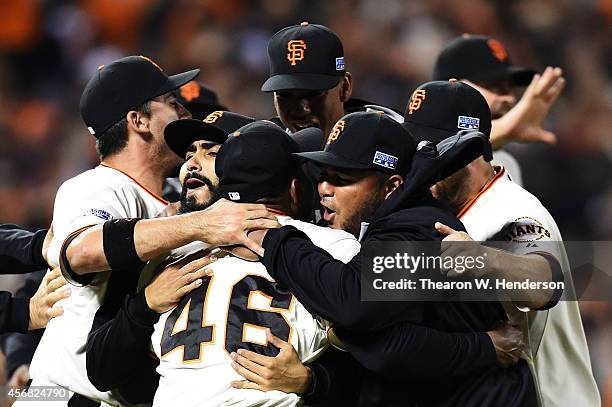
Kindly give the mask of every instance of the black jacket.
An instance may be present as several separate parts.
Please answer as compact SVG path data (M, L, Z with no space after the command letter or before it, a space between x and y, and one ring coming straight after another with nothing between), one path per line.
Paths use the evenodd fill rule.
M25 230L16 225L4 224L0 226L0 274L21 274L39 270L48 267L42 255L42 247L47 230L40 230L34 233ZM13 298L9 292L0 291L0 333L11 332L27 332L29 320L29 298Z
M8 333L0 336L0 347L6 358L6 369L7 377L11 377L17 368L21 366L30 364L34 353L45 329L30 331L26 333ZM32 297L38 288L45 274L44 270L28 275L24 284L15 294L16 299L28 299Z
M312 244L306 235L291 227L268 231L263 243L265 255L262 261L273 278L287 287L306 308L335 324L336 332L364 368L359 405L401 406L410 405L483 405L487 405L524 406L535 403L533 384L528 368L524 363L508 369L498 367L493 346L485 332L492 329L505 315L499 303L467 303L361 302L361 252L346 265ZM398 210L373 222L368 229L363 245L374 242L429 241L442 239L433 226L437 220L457 230L464 230L463 225L440 203L427 192L421 192L403 200ZM331 364L327 368L336 371L343 368Z

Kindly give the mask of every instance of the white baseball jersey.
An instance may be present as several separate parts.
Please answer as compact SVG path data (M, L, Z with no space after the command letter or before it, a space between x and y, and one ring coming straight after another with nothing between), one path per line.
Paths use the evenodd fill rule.
M244 380L231 367L230 353L239 349L246 349L269 356L275 356L279 351L266 341L266 330L270 329L273 334L293 345L302 361L314 360L327 346L326 329L328 324L311 314L285 289L277 285L260 262L248 262L230 255L219 259L210 266L215 276L185 297L176 308L162 315L152 337L153 348L160 360L158 371L161 376L153 406L226 406L293 406L301 404L301 400L297 395L276 391L265 392L245 389L233 389L229 384L235 380ZM359 250L360 246L353 236L343 231L320 227L286 217L280 217L279 222L284 225L291 225L306 233L313 243L329 252L335 258L347 263Z
M59 265L59 254L62 245L69 235L83 227L102 223L110 219L127 218L152 218L164 209L167 203L161 198L153 194L130 177L115 169L101 165L63 183L56 195L53 220L54 236L49 249L49 260L52 266ZM30 376L37 381L57 384L89 398L116 404L115 397L109 392L100 392L89 382L86 370L85 344L98 310L110 293L117 289L117 284L109 284L111 272L97 274L95 284L84 287L71 286L72 293L70 297L57 303L64 307L64 315L50 321L34 356L30 369Z
M526 344L523 356L530 365L541 405L546 407L559 406L599 406L601 402L592 371L587 345L577 302L563 299L550 310L523 312L508 304L504 305L511 321L521 326ZM575 298L569 263L558 227L550 214L537 198L510 180L503 167L496 167L496 176L457 214L474 240L504 242L498 247L516 254L525 254L545 251L557 259L565 276L564 297Z

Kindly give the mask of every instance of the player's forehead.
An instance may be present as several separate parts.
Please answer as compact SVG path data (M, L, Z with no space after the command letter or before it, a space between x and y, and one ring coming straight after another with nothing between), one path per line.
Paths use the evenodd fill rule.
M327 94L329 90L318 90L296 89L286 89L288 90L283 90L275 92L275 97L282 99L311 99L322 98Z
M151 99L151 101L166 104L172 103L176 101L176 97L174 93L175 92L168 92L164 94L163 94Z
M204 139L202 140L197 140L191 143L187 149L186 153L192 153L200 151L217 151L222 146L218 142L206 140Z

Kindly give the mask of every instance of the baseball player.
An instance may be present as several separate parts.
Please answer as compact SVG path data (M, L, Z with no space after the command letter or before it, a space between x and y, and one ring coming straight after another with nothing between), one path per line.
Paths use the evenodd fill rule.
M265 92L273 92L275 108L280 120L290 133L309 127L321 128L326 138L335 124L345 113L360 110L384 111L395 120L402 122L402 116L390 109L351 99L353 84L352 76L346 69L342 42L335 33L325 26L304 22L300 24L284 28L276 33L268 42L268 51L270 70L270 77L262 86L261 90ZM320 145L321 150L324 146L323 140Z
M553 133L542 128L542 122L555 101L565 86L565 81L560 68L547 67L542 74L537 74L534 70L513 65L509 54L499 40L485 36L465 34L450 41L441 51L437 58L434 68L434 80L447 80L454 78L463 81L481 92L488 104L493 118L491 134L491 143L495 151L493 161L503 165L516 183L522 186L522 178L519 164L509 153L501 148L510 141L556 143L556 138ZM528 86L518 103L514 93L516 87Z
M467 234L441 224L435 227L446 236L445 241L494 241L496 248L482 247L490 259L495 259L495 263L482 270L468 273L476 276L485 275L510 281L560 281L565 283L566 300L559 301L562 290L512 290L510 296L511 303L506 303L505 308L511 322L523 329L526 345L523 356L527 361L535 381L539 405L548 406L574 405L595 406L601 404L591 368L589 354L571 278L569 264L558 228L553 218L537 198L510 180L502 166L493 166L480 157L460 171L435 185L432 189L435 196L451 205L466 228ZM412 96L405 115L405 125L417 141L438 141L447 137L460 128L481 126L486 105L479 93L469 86L456 81L440 82L420 85ZM462 255L468 247L447 245L447 253ZM558 380L558 372L563 372L564 381ZM565 384L565 379L574 384L570 387Z
M152 236L135 245L138 251L145 243L148 250L163 253L147 263L141 272L138 294L128 297L114 318L89 334L86 355L88 377L98 390L107 391L132 381L135 373L143 379L138 387L136 396L141 400L152 401L159 377L155 372L157 364L148 352L153 326L159 318L159 314L174 306L183 297L187 290L195 288L200 281L199 274L209 260L198 258L181 266L181 275L168 272L156 277L154 282L149 284L160 263L175 255L170 251L183 245L172 246L173 239L169 236L182 228L179 216L169 218L175 230ZM171 122L164 130L164 137L170 149L179 156L188 160L181 168L182 191L178 213L187 213L204 209L211 204L218 180L214 172L214 163L217 152L229 132L255 120L232 112L216 111L203 120L187 119ZM202 243L189 245L194 252L207 247ZM140 242L140 233L135 233L135 239ZM198 140L198 144L192 144L193 139ZM194 257L202 257L200 253Z
M265 251L263 261L269 273L292 290L298 299L310 309L335 324L334 330L352 355L366 370L351 368L353 392L356 383L360 384L358 405L451 405L476 404L484 398L494 399L497 405L535 405L532 380L527 366L514 366L504 369L497 364L489 347L492 339L500 361L507 357L505 367L518 360L520 344L502 334L498 337L489 331L504 314L500 304L393 302L361 302L361 253L346 264L335 261L319 250L301 233L291 228L284 228L262 232ZM430 241L437 239L433 218L444 215L460 229L462 225L425 191L412 197L394 212L381 218L372 216L377 206L381 207L399 184L410 166L415 147L409 135L402 126L382 113L359 112L344 116L331 133L325 150L300 155L322 166L319 190L326 211L325 217L333 228L346 228L357 236L362 221L374 220L364 238L363 242ZM341 366L333 364L317 368L315 389L322 382L324 388L329 385L328 378L345 376ZM258 385L265 386L252 369L253 355L238 357L246 378Z
M168 122L188 116L188 112L176 101L172 91L193 79L199 73L199 69L168 77L155 62L143 56L130 56L100 67L85 87L80 104L81 115L90 133L96 137L101 161L100 165L65 182L57 192L54 209L54 236L49 248L48 261L54 267L64 262L60 259L62 245L86 227L102 223L110 219L122 219L136 217L153 217L164 209L167 203L160 196L163 179L180 166L180 161L164 143L162 131ZM89 332L104 322L115 313L125 294L135 287L135 278L124 273L96 274L96 285L73 289L73 296L61 302L65 314L49 324L33 358L31 370L34 385L59 385L71 391L70 406L87 405L116 404L120 396L111 392L100 392L89 381L86 373L84 348ZM130 221L123 221L121 227L107 231L106 245L112 258L120 263L125 252L120 239ZM36 405L36 403L18 401L16 405ZM67 273L69 268L62 267L62 271Z
M186 108L191 114L192 118L199 120L203 120L211 113L215 111L227 111L226 107L220 104L217 94L211 89L199 82L194 80L187 83L176 90L175 94L178 102ZM166 178L163 187L162 195L168 202L176 202L180 199L181 185L177 177Z
M184 297L177 306L161 315L152 337L153 347L160 360L158 371L161 377L153 405L210 406L230 404L238 406L257 405L299 405L300 399L297 395L274 391L237 390L230 387L230 383L241 377L232 370L230 354L240 348L255 350L267 355L275 355L279 351L267 341L274 341L270 334L292 343L303 361L314 358L327 347L324 324L313 316L287 291L276 284L270 277L261 263L247 261L231 255L221 258L211 265L214 276L204 281L201 287ZM265 202L269 209L276 213L281 224L290 224L306 232L317 244L341 260L348 261L359 249L359 244L351 235L341 231L322 228L294 219L302 217L310 210L302 206L311 200L303 195L307 190L300 184L309 181L299 174L300 168L296 158L290 154L298 151L297 145L280 127L268 122L255 122L237 130L218 151L215 166L218 179L217 196L241 202ZM214 178L215 174L200 164L199 149L192 153L191 146L187 151L187 168L207 178ZM199 143L196 137L192 146Z

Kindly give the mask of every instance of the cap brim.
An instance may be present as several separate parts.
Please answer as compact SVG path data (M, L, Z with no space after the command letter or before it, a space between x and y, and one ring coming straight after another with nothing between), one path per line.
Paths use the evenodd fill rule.
M312 128L307 128L291 134L292 139L297 143L300 153L308 152L321 151L324 145L324 134L322 130L313 126Z
M294 153L294 155L315 163L319 165L323 165L337 168L352 169L375 169L373 165L357 163L340 156L327 151L312 151L314 152Z
M471 75L468 79L474 81L487 81L501 79L510 79L515 86L528 86L536 72L535 70L527 68L515 66L508 66L497 70L486 72L479 74Z
M342 75L329 75L302 73L295 73L291 74L279 74L271 77L262 85L261 90L265 92L271 92L285 90L301 89L308 90L326 90L335 87L339 82Z
M410 134L416 142L417 144L423 141L431 141L437 143L450 137L456 134L460 129L453 131L437 128L405 121L402 125Z
M195 119L182 119L171 122L164 128L164 138L167 144L173 152L183 159L189 146L195 141L203 140L221 144L225 142L227 138L227 133L211 124Z
M175 90L182 86L191 81L200 73L200 69L194 69L189 71L170 76L168 78L167 82L163 85L160 88L152 98L156 97Z

